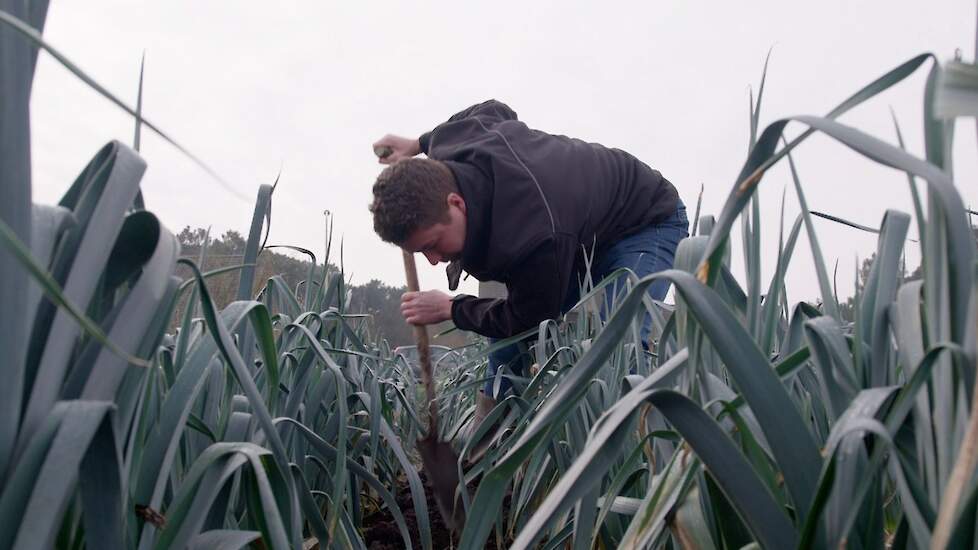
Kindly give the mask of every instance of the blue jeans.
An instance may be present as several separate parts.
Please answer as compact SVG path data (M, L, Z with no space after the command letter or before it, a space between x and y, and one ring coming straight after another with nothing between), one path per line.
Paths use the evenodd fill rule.
M596 256L591 267L592 280L596 284L619 268L628 268L641 278L647 275L672 268L677 246L682 239L688 237L688 220L684 204L680 201L675 213L668 218L620 240ZM501 366L506 365L517 374L522 374L524 366L519 342L490 353L487 375L492 376L486 383L484 390L487 396L501 396L510 389L511 383L504 376L499 382L498 393L494 391L496 373ZM663 301L671 284L668 280L661 279L656 281L649 287L648 294L654 300ZM606 292L607 303L603 317L611 308L612 302L625 288L625 279L621 276ZM579 290L576 284L572 284L564 301L562 313L574 306L579 299ZM642 346L646 346L651 329L651 316L646 314L641 330ZM499 340L490 338L490 344Z

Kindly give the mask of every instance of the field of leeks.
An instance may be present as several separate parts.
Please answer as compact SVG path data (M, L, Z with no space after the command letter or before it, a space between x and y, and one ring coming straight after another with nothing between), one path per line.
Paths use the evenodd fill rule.
M607 319L595 312L610 281L596 282L570 314L532 330L531 370L523 377L503 369L518 391L501 401L488 419L502 426L486 456L472 465L461 441L459 505L470 511L456 547L484 548L489 540L510 548L976 548L978 435L976 393L975 236L949 169L954 117L978 115L978 71L971 65L923 54L887 71L823 116L799 116L758 127L763 83L751 108L751 149L718 217L704 216L678 250L675 269L641 279L623 271L628 283ZM360 315L348 312L342 271L290 289L279 276L256 283L254 267L270 217L274 185L260 187L243 265L206 274L180 255L178 241L142 203L138 186L146 164L137 153L142 110L129 108L47 45L43 46L78 76L135 115L135 147L114 141L98 151L56 206L31 203L28 101L47 3L0 0L0 180L0 293L4 383L0 389L0 548L84 548L298 548L318 540L320 547L364 548L374 514L389 514L405 547L434 548L439 524L427 502L413 446L424 427L414 370L383 341L367 341ZM865 284L858 288L852 319L842 317L791 152L818 131L874 161L906 173L915 216L890 209L880 222L877 252ZM930 70L923 101L926 153L921 157L878 139L835 119L919 70ZM761 281L760 218L756 190L770 166L787 160L802 211L780 240L777 268L771 281ZM442 438L457 440L472 415L474 390L482 384L489 347L479 344L460 350L460 365L439 373ZM810 240L821 303L786 303L783 277L802 229ZM917 220L923 279L904 282L900 263L912 220ZM238 300L220 309L208 294L207 278L239 276ZM729 270L731 228L740 218L747 283L741 286ZM643 291L656 278L668 278L677 290L675 307L650 302ZM648 311L654 318L652 354L642 351L637 323ZM177 301L189 303L173 334L165 334ZM194 274L186 281L174 276L178 260ZM790 142L783 135L789 123L805 130ZM399 508L398 494L410 494L410 511Z

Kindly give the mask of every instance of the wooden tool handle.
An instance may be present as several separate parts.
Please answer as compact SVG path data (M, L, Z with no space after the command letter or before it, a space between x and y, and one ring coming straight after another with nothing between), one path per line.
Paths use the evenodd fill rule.
M435 400L435 394L433 377L431 365L428 333L425 325L415 325L414 330L419 362L421 367L422 379L426 394L430 414L429 423L432 434L437 426L437 406ZM408 290L415 293L420 290L414 254L406 251L402 251Z

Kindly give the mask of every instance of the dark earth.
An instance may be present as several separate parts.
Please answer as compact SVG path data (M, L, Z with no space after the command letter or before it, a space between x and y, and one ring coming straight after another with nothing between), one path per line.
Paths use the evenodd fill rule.
M364 529L363 538L368 550L399 550L406 547L392 515L388 509L385 507L363 517ZM431 526L433 548L437 550L457 548L459 533L452 533L446 525L438 511L437 505L428 486L428 482L424 473L418 472L424 485ZM421 549L418 525L407 480L401 480L398 484L395 499L402 512L411 535L413 548ZM494 533L487 542L485 548L495 550L503 548L497 546ZM503 506L503 514L508 513L510 498L507 494ZM476 485L469 487L470 495L474 495ZM512 542L507 539L506 544Z

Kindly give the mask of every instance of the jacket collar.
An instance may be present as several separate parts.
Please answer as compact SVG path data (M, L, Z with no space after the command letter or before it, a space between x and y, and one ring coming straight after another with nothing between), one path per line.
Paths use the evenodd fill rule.
M480 273L484 272L487 262L486 254L491 234L491 225L493 182L479 169L469 164L452 161L443 161L454 174L460 193L466 204L466 233L461 256L461 264L463 269L479 278Z

